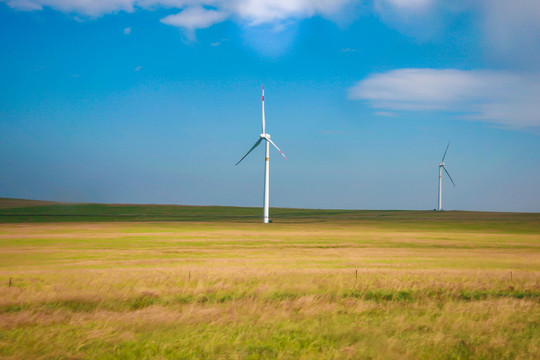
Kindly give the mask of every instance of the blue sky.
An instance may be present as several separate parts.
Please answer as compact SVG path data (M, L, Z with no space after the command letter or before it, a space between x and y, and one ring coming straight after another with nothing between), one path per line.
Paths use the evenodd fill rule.
M0 187L0 196L66 201L93 202L258 206L262 203L264 154L261 146L236 168L235 164L259 137L261 120L260 85L265 84L267 130L289 159L284 161L276 150L271 153L271 206L362 209L434 209L437 204L437 167L448 141L452 141L446 161L457 187L443 178L444 209L455 210L540 211L540 3L532 0L506 1L501 0L455 1L450 5L441 0L274 0L121 0L99 1L69 0L0 0Z

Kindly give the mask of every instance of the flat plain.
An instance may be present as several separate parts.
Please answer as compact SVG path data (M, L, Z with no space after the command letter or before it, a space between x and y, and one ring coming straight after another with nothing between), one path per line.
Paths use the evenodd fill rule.
M0 199L0 359L423 359L540 359L540 214L412 211L370 211L271 209L274 224L260 224L260 208L38 203Z

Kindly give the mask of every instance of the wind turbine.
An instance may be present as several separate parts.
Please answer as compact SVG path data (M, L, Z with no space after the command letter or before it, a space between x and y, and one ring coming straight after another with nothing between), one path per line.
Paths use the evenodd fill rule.
M263 223L270 223L269 216L269 145L271 144L282 154L285 159L287 159L285 155L271 139L270 134L267 134L265 128L265 122L264 99L264 84L262 90L262 132L259 137L260 137L249 151L237 162L235 166L237 165L245 158L265 139L265 170L264 191L263 210Z
M438 166L439 166L439 182L438 203L438 210L442 212L442 170L444 169L450 180L454 186L455 188L455 184L449 173L446 168L444 161L450 144L450 140L443 155L441 162Z

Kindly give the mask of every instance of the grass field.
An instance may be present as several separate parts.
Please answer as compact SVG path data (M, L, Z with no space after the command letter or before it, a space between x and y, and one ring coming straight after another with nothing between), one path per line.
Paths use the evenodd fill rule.
M25 202L0 198L0 358L9 359L323 359L540 359L540 214L410 211L363 211L272 209L273 224L260 224L261 209L245 208L133 205L68 204Z

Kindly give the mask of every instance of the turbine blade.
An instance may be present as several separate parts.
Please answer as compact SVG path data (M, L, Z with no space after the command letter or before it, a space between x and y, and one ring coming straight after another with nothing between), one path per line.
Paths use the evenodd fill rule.
M447 153L448 148L450 144L450 140L449 142L443 156L441 163L443 163L446 155Z
M288 158L285 155L272 140L268 139L266 140L269 141L282 155L286 160Z
M262 139L261 137L248 152L237 162L235 166L237 166L243 159L247 157L252 150L253 150L261 143Z
M456 186L453 180L450 175L445 166L443 166L443 168L446 173L450 179L453 185Z
M264 102L264 84L262 87L262 134L265 134L265 119Z

